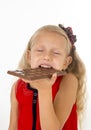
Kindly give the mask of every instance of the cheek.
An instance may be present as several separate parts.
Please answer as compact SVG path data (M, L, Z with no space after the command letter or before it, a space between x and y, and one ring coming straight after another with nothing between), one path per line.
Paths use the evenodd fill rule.
M63 58L59 59L57 62L56 60L56 65L58 69L62 70L64 68L65 60L66 62L65 58Z
M35 63L36 59L36 57L35 56L31 56L31 64Z
M31 55L31 68L33 68L37 67L38 59L37 55L33 53Z

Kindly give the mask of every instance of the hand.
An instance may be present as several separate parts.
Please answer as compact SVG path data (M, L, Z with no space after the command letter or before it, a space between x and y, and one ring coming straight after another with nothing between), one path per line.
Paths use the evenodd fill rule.
M32 87L38 90L39 91L40 90L44 90L48 88L51 88L54 83L55 82L57 78L57 74L55 73L54 73L51 78L39 79L34 80L30 80L22 79L23 81L29 83L31 86Z

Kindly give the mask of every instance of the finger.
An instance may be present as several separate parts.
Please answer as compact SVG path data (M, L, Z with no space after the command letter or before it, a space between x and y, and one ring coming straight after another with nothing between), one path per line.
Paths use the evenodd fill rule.
M55 73L52 75L51 82L52 80L52 83L53 85L56 80L57 78L57 73Z

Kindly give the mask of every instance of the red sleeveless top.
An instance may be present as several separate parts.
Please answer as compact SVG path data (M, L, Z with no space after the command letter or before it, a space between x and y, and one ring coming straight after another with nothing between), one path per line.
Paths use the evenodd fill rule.
M16 92L16 97L18 101L18 107L19 111L18 118L18 130L41 130L39 115L39 111L38 96L37 90L30 87L29 84L26 83L20 79L18 81ZM76 104L74 104L71 112L69 117L66 122L62 130L78 130L77 127L77 119ZM52 87L52 91L53 101L54 101L55 96L59 88L59 85L61 81L62 77L60 77L62 76L58 77L56 81Z

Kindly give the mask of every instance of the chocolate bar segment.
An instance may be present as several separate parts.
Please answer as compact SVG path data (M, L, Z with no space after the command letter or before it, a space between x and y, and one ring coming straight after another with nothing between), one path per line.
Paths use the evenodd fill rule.
M57 73L58 76L63 75L67 74L66 73L65 71L60 71L55 69L49 68L37 68L33 69L28 69L18 70L10 71L10 69L7 73L14 76L21 78L23 78L27 80L32 80L46 78L51 78L51 77L53 73Z

